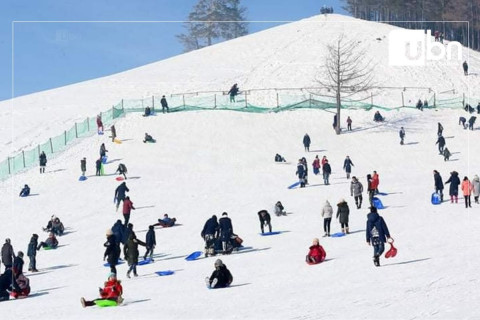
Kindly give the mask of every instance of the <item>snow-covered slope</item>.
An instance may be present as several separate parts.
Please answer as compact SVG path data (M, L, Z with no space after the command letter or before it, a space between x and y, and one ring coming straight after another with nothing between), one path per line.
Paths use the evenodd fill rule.
M0 151L0 160L26 147L33 147L71 127L75 121L82 121L88 116L93 116L124 99L148 97L164 94L205 91L227 91L235 81L243 89L293 88L318 86L315 79L324 60L325 46L341 34L358 41L360 46L366 49L367 58L373 60L376 65L376 83L383 87L432 87L432 92L410 89L404 92L405 102L411 105L419 98L431 98L433 94L455 89L456 93L471 95L467 89L480 86L478 76L464 77L460 63L431 62L425 67L390 67L388 61L388 38L390 31L399 29L393 26L361 20L339 15L320 15L277 27L185 54L110 76L25 96L9 101L0 102L0 142L3 147ZM373 102L378 105L401 106L401 91L392 89L378 93ZM470 60L470 69L473 73L480 68L480 54L463 48L463 55ZM43 118L44 122L38 123Z

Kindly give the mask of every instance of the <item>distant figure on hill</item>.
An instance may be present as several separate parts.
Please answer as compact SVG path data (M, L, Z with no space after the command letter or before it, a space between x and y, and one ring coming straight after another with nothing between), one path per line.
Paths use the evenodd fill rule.
M347 123L347 131L352 131L352 118L351 120L350 116L348 116L346 121Z
M467 103L464 108L464 110L470 113L474 113L475 111L475 110L471 105Z
M446 184L450 183L449 192L451 202L452 204L455 200L455 203L458 203L458 188L461 182L458 176L458 172L454 171L451 171L449 179L444 183Z
M442 136L443 131L444 129L441 123L439 121L438 123L437 136Z
M416 108L422 111L423 111L423 104L421 100L422 99L419 99L416 105Z
M434 182L435 192L439 194L440 196L441 202L443 202L443 192L444 186L442 178L440 174L437 170L435 170L433 171L434 175Z
M311 143L311 140L308 134L306 133L303 138L303 143L305 150L305 151L309 152L309 148Z
M309 264L318 264L324 261L326 257L326 253L323 247L319 244L319 240L318 238L314 238L312 242L312 244L309 248L309 251L306 257L306 262Z
M336 129L337 125L337 114L335 114L333 118L333 123L332 125L334 130Z
M40 250L40 248L46 248L48 247L53 249L57 248L58 244L58 241L54 233L52 232L50 232L48 238L44 241L40 242L37 248L37 250Z
M126 182L123 182L116 188L114 198L116 202L116 207L117 211L120 203L120 201L124 201L126 195L124 194L127 192L129 192L129 190L127 186L126 187Z
M438 143L439 153L441 156L443 153L446 142L444 137L440 135L437 140L436 143L437 145Z
M374 115L374 121L377 122L382 122L384 121L384 117L381 115L379 111L376 111Z
M235 97L238 93L239 91L239 89L236 82L230 89L228 92L228 93L230 97L230 102L235 102Z
M423 108L428 108L429 107L428 103L429 102L425 99L423 103Z
M154 261L153 257L153 253L156 245L156 239L154 227L153 225L150 225L147 233L146 236L145 245L146 243L146 251L144 256L144 260L146 260L148 255L150 255L149 257L151 261Z
M444 152L443 150L444 161L449 161L449 157L451 156L451 153L448 148L445 147Z
M470 130L474 130L473 127L476 120L476 116L471 116L469 120L468 119L469 126L468 126Z
M324 182L325 185L329 185L329 177L331 173L331 167L328 161L329 160L325 160L325 162L322 167L323 178Z
M102 143L100 147L100 152L99 150L100 156L100 158L102 158L106 156L106 152L108 152L108 149L107 151L104 143Z
M97 115L96 119L97 129L97 130L99 133L104 131L103 123L101 117L101 115Z
M459 125L461 124L465 130L466 128L467 130L466 119L465 117L464 117L459 117Z
M267 210L262 210L258 212L259 219L260 221L261 232L263 235L264 231L264 226L268 226L270 234L272 232L271 219L271 217Z
M86 170L86 158L84 157L81 161L81 168L82 176L85 176Z
M29 258L29 266L28 271L35 272L39 272L36 268L36 257L38 242L38 236L37 234L33 234L28 245L27 255Z
M477 113L480 114L480 102L478 102L476 109L477 109Z
M359 208L360 210L362 203L363 198L362 196L363 190L363 186L359 180L354 176L352 179L350 187L351 196L353 196L358 210Z
M474 179L473 177L472 182L474 198L475 203L479 204L480 188L480 179L478 175L474 175Z
M376 208L372 206L370 209L370 213L367 215L366 232L366 241L368 245L372 245L374 250L374 254L373 259L375 266L380 266L379 260L381 256L385 249L384 244L390 238L390 234L387 226L384 220L378 213Z
M165 95L163 95L161 99L162 112L164 113L167 112L168 114L169 110L169 109L167 101L165 97Z
M100 157L99 159L96 160L96 176L101 176L102 161Z
M463 65L464 75L468 75L468 63L465 61L464 60L462 67Z
M348 155L347 155L344 161L343 169L346 171L346 176L348 180L350 177L351 170L352 166L354 166L353 162L351 160Z
M300 189L301 188L305 187L305 182L306 172L302 159L299 159L298 161L296 175L298 175L300 185Z
M142 116L147 117L151 115L151 109L148 105L145 109L144 114L144 115Z
M30 195L30 187L26 184L25 184L21 191L19 195L21 197L25 197Z
M275 156L275 162L286 162L285 158L283 157L277 153Z
M46 155L44 151L42 151L39 157L40 173L45 173L45 169L47 161L47 159Z
M155 142L155 138L154 140L153 137L147 133L145 133L145 137L143 141L144 143L149 142Z
M14 250L11 244L11 239L7 238L1 250L1 259L6 269L12 268L14 259L15 259L15 255Z
M112 142L114 142L114 140L115 140L117 136L116 129L114 125L112 125L110 129L111 130L112 138Z
M400 143L402 145L404 144L405 132L404 128L402 126L399 132L399 136L401 140Z

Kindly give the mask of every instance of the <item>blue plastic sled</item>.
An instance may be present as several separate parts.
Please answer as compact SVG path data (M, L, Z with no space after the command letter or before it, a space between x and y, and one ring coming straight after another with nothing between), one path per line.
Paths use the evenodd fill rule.
M373 197L373 206L378 209L384 209L384 207L380 199L376 197Z
M159 271L155 272L157 275L162 276L166 276L174 274L174 271L168 270L164 271Z
M105 157L102 157L102 163L104 164L108 163L107 162L108 157L107 156L103 156Z
M185 258L185 260L190 261L196 260L196 259L202 255L202 252L200 251L195 251Z
M125 263L126 262L122 260L118 260L117 266L118 265ZM105 268L106 267L110 267L110 264L107 262L108 263L104 263Z
M388 195L388 193L382 192L378 192L377 195L386 196Z
M434 192L433 194L432 192L431 198L431 202L433 205L437 205L441 204L441 199L440 195L436 192Z
M102 131L98 131L98 135L103 135L105 133Z
M345 233L341 232L338 232L333 234L332 233L331 237L341 237L345 236Z
M270 232L260 233L261 236L265 236L276 235L282 233L281 231L274 231Z
M138 265L144 265L149 264L154 262L150 259L144 259L146 260L142 260L138 262Z
M288 189L292 189L298 186L299 184L300 186L300 182L296 182L292 184L293 185L288 186Z
M87 180L87 177L85 176L80 176L79 179L79 181L83 181Z

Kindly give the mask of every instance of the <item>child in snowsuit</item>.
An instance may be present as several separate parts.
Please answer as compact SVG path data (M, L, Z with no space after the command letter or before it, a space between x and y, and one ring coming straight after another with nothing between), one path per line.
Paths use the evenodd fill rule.
M445 148L443 152L444 160L444 161L448 161L450 156L451 156L451 154L449 150L447 149L449 148Z
M40 250L40 248L44 248L49 247L53 249L57 248L58 244L58 241L53 232L50 232L48 237L43 243L43 241L38 245L37 250Z
M213 271L211 276L206 278L206 282L208 287L211 288L224 288L229 286L233 281L233 277L231 273L223 263L222 260L218 259L214 262L215 270Z
M319 246L319 239L314 237L313 241L312 246L309 247L309 252L306 257L306 262L310 264L316 264L320 263L324 261L326 257L326 253L324 249L320 244Z
M121 304L123 302L122 293L123 295L123 290L120 279L118 281L115 273L110 273L107 280L104 284L104 288L99 288L99 291L101 298L90 301L85 300L85 298L81 297L81 303L83 307L91 306L95 305L95 301L100 300L110 300L114 301L118 304Z
M260 220L261 232L263 235L264 231L264 226L267 226L267 224L269 228L269 232L272 232L271 219L270 214L266 211L268 210L262 210L258 212L259 220Z
M318 156L317 154L312 164L313 169L313 173L316 175L318 175L320 171L320 158L319 160Z
M275 205L275 214L278 216L282 215L286 215L286 211L285 213L284 208L281 202L280 201L276 201L278 202Z

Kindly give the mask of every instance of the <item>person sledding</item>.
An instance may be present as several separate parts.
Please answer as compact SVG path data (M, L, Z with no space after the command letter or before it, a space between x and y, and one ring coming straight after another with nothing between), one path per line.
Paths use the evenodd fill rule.
M118 281L115 273L110 273L107 280L104 284L104 288L99 288L99 293L101 298L89 301L82 297L80 300L83 307L92 306L96 304L95 302L101 300L109 300L114 302L118 305L123 302L122 293L123 295L123 290L120 279Z
M17 292L17 293L21 292L21 288L18 285L16 280L17 276L14 269L12 268L7 268L4 273L0 276L0 301L4 301L9 300L10 296L10 292Z
M30 195L30 187L26 184L25 184L21 191L19 195L21 197L25 197Z
M379 111L376 111L374 115L374 119L372 119L376 122L382 122L384 121L384 117L381 115Z
M147 133L145 133L145 137L143 141L145 143L149 142L151 143L156 142L154 138L153 140L153 137Z
M56 249L58 246L58 241L54 233L52 232L50 232L48 238L44 241L40 242L40 243L37 248L37 250L41 250L39 249L44 248Z
M316 264L320 263L324 261L326 257L326 253L323 247L319 244L319 240L318 238L314 238L312 244L309 248L309 252L306 257L306 262L309 264Z
M167 215L169 214L164 214L164 216L162 219L158 219L158 223L154 224L153 226L171 227L171 226L175 225L176 219L177 218L171 218Z
M230 286L233 281L233 277L231 273L225 264L223 264L222 260L218 259L217 259L214 264L215 270L213 271L211 276L206 278L206 282L208 287L211 288L224 288Z
M142 116L147 117L151 115L151 109L148 105L145 109L144 114L144 115Z
M31 290L29 282L29 279L22 273L16 277L16 283L18 287L18 289L12 290L10 294L11 297L15 299L19 299L24 298L28 296Z
M126 173L128 173L127 167L122 163L120 163L115 173L117 174L118 173L119 175L123 175L125 180L126 178L127 180Z
M56 235L60 235L59 236L63 235L64 231L64 226L60 219L54 215L52 215L50 220L48 221L47 225L43 230L48 232L52 232Z
M286 162L285 158L281 156L281 155L277 153L275 156L275 162Z

